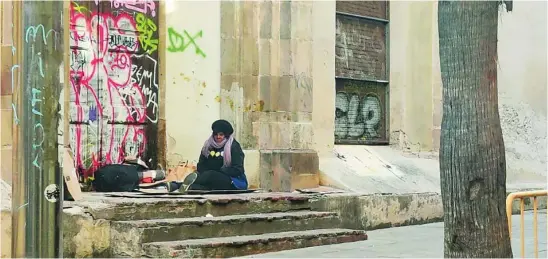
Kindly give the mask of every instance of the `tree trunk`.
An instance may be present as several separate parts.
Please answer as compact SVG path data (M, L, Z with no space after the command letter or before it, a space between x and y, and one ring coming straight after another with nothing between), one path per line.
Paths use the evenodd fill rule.
M460 257L507 258L512 257L512 252L505 209L506 187L506 174L505 151L498 109L497 78L497 51L498 1L454 1L448 2L440 1L438 9L439 43L440 60L443 88L443 114L441 130L440 163L441 191L443 203L445 228L444 235L444 257Z

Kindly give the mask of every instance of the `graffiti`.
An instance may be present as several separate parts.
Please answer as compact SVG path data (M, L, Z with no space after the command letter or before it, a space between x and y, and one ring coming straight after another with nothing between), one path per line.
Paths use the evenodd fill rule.
M352 55L352 51L348 47L346 33L342 28L341 22L338 18L336 21L336 48L335 55L336 59L340 60L344 62L347 69L349 66L349 59ZM336 53L338 52L343 52L340 54Z
M382 116L382 110L381 103L376 95L365 95L363 98L356 94L348 94L344 92L338 92L336 95L335 128L335 137L338 139L352 139L375 138L379 136L378 128L379 128Z
M192 37L186 30L183 30L183 35L180 34L174 29L170 27L168 30L169 45L167 50L170 52L183 52L190 46L194 46L195 52L196 54L201 56L205 59L206 55L203 51L198 45L195 40L198 38L202 38L202 32L201 30Z
M150 11L150 15L153 17L157 16L156 15L156 5L154 1L150 0L110 0L111 4L111 7L117 8L122 7L124 7L130 10L146 14Z
M36 41L36 38L40 32L41 36L41 40L43 41L44 45L47 45L47 40L52 33L53 33L54 37L53 41L56 42L56 39L55 39L58 35L58 33L52 29L51 29L46 32L44 26L40 24L36 26L29 26L26 31L25 36L25 42L29 43L29 38L32 38L33 41Z
M147 118L151 121L149 122L157 123L158 118L156 116L158 113L159 105L158 107L157 97L158 87L156 75L157 68L157 64L156 60L152 59L147 55L135 55L133 56L138 63L132 65L132 84L141 86L142 92L144 96L147 101L146 107L147 109L151 108L153 112L147 113ZM137 64L146 64L144 63L153 64L152 70L148 70L142 66ZM149 117L152 115L154 117Z
M71 104L69 109L70 119L70 135L76 166L86 179L99 167L105 164L122 162L125 156L144 156L148 147L147 135L150 128L155 129L157 125L159 108L158 101L158 75L157 52L153 53L157 48L158 39L152 39L158 28L153 20L140 13L131 14L126 12L94 12L87 15L71 8L70 47L70 64ZM125 7L131 10L139 3L153 3L148 10L153 10L157 3L150 1L113 1L111 3L113 7Z
M42 90L37 87L44 86L39 82L45 78L44 64L41 51L36 51L35 43L47 45L50 35L54 34L54 41L53 39L54 48L56 48L55 39L57 32L51 29L46 32L46 30L42 24L35 26L29 26L26 31L25 36L25 43L27 44L30 51L30 60L28 78L28 82L31 87L30 95L28 99L30 101L31 113L35 116L33 128L34 132L33 137L32 148L33 166L39 170L42 170L42 161L44 137L45 130L42 121L43 116L42 111L42 101L43 103Z
M153 39L153 34L157 31L157 27L153 20L149 19L144 14L138 13L135 18L137 22L137 30L139 33L139 41L143 50L150 54L157 49L158 44L159 40L157 39Z
M81 6L77 3L76 2L72 2L72 7L73 5L72 9L75 13L76 12L83 14L84 12L88 12L91 13L85 6Z
M311 78L306 76L304 73L301 73L296 76L297 88L306 90L307 92L311 93L312 91L312 82L311 84L312 79Z
M11 77L11 93L15 92L14 91L15 83L15 76L16 78L15 70L20 68L21 67L17 64L13 64L11 68L10 67ZM14 103L12 101L11 107L12 105L13 117L13 118L15 125L18 125L19 124L19 120L16 107ZM12 52L12 57L15 57L16 55L16 49L13 45L11 48Z
M124 47L128 49L135 49L137 45L137 38L129 35L127 35L113 34L109 36L108 44L110 49L116 49L122 47Z

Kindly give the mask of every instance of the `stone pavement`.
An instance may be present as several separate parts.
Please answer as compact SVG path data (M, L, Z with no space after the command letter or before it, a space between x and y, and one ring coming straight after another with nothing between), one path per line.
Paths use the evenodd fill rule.
M300 249L291 250L279 252L248 256L247 258L348 258L362 258L366 257L379 258L438 258L443 257L443 223L433 223L429 224L383 229L368 232L369 240L365 241ZM540 210L538 216L539 258L547 258L547 214L546 210ZM525 257L530 258L534 257L533 224L533 212L525 212ZM515 257L520 257L520 243L519 239L520 233L520 215L513 215L513 221L512 242L513 252Z

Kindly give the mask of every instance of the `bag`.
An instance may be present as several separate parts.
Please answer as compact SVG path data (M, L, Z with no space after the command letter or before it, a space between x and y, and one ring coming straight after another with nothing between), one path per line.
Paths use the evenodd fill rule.
M132 164L111 164L102 167L95 172L94 177L95 178L92 184L96 192L130 192L138 189L140 180L139 173L143 171L144 167L140 165Z

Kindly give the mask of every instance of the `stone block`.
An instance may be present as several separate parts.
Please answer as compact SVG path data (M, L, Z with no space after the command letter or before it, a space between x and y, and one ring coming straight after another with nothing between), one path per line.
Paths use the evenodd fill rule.
M292 58L293 52L291 47L292 41L288 39L283 39L279 41L279 75L284 76L291 75L295 74L293 73L293 69Z
M291 37L292 17L291 9L292 3L293 2L287 1L282 1L280 4L280 16L279 25L280 27L279 38L283 40L292 38Z
M313 54L313 46L312 41L308 40L292 40L291 43L292 60L292 64L294 71L295 75L304 76L310 77L312 74Z
M243 150L245 155L244 164L245 171L248 182L249 189L257 189L259 186L260 159L260 154L258 150Z
M64 209L63 222L63 237L64 257L89 258L105 258L110 256L111 243L110 236L110 221L103 219L94 219L80 207L72 207L74 208Z
M256 1L242 1L241 3L243 7L241 19L242 23L242 28L243 34L241 35L245 38L249 38L258 39L259 35L260 19L257 19L256 14L260 12L260 2Z
M301 175L305 175L310 179L310 175L319 175L319 162L318 157L316 152L312 150L260 150L261 157L260 162L260 188L275 191L292 191L299 186L303 185ZM313 181L317 183L315 187L319 185L319 176Z
M281 11L280 7L282 3L282 1L273 1L272 4L272 18L271 25L272 25L271 29L272 29L271 33L272 37L270 38L278 40L280 39L279 34L280 36L281 26L281 21L280 23L281 15Z
M0 210L0 239L2 240L0 248L0 257L3 258L11 258L11 252L12 230L11 211L7 210Z
M7 108L0 109L0 128L1 126L0 133L0 143L2 147L7 146L11 146L13 141L12 127L13 125L13 112L11 106L11 100L11 96L2 96L2 106L6 105L9 99L9 102L10 106ZM4 98L6 97L10 97L10 98Z
M298 2L292 2L292 20L293 24L292 28L292 39L296 39L303 40L307 41L312 39L312 25L311 27L312 21L312 7L313 1L300 1Z
M260 40L259 41L259 45L258 62L259 66L258 71L260 76L267 76L271 74L271 40L266 39L262 39Z
M297 149L311 149L314 143L314 132L312 123L308 122L309 123L291 123L291 142L290 147Z
M285 75L287 76L283 76L279 77L279 91L277 96L276 97L277 105L277 109L274 110L276 111L293 111L291 107L291 103L292 97L294 93L293 89L295 89L295 81L293 77L289 75Z
M278 39L272 39L271 42L271 54L270 59L271 57L270 64L270 75L273 76L280 76L281 74L281 62L280 64L281 56L281 41Z
M261 1L260 4L260 25L259 30L260 38L263 39L271 39L272 37L272 23L273 7L273 3L270 1Z
M0 179L4 180L6 183L11 185L12 181L13 156L13 151L12 147L3 147L1 148L0 149L0 163L2 167L0 173Z
M338 212L341 217L342 223L342 227L356 229L369 230L392 227L410 225L423 224L443 221L443 209L440 193L411 193L407 194L373 194L369 195L349 194L334 194L312 201L312 209L316 210Z
M249 36L245 36L247 37L242 38L241 45L242 43L241 58L241 73L244 75L255 75L255 76L259 74L259 64L258 60L259 56L258 49L258 40Z
M238 14L235 9L236 2L232 1L221 1L221 39L236 38L240 36L235 33L235 28L236 20Z
M277 92L277 85L272 85L272 77L270 76L259 76L259 91L258 96L259 102L263 102L262 103L261 107L256 107L260 109L252 109L260 112L273 110L273 107L272 94Z
M234 39L230 38L228 39L221 39L221 75L235 75L240 74L240 65L241 53L240 44L241 44L239 39Z

